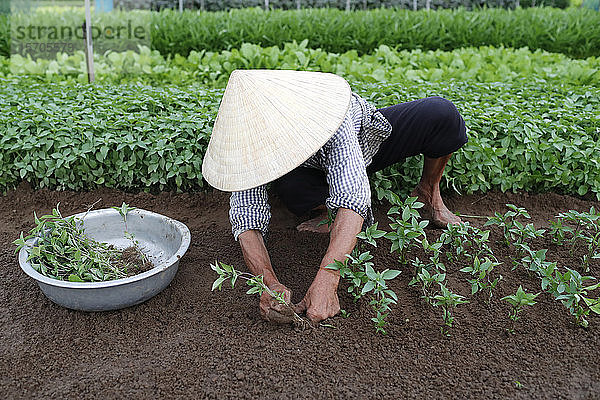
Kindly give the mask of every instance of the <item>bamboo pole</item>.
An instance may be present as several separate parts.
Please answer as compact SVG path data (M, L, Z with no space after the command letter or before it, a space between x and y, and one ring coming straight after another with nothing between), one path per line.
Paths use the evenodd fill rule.
M87 65L88 81L90 83L94 82L95 78L94 67L93 52L91 15L91 11L90 0L85 0L85 21L83 27L84 28L86 64Z

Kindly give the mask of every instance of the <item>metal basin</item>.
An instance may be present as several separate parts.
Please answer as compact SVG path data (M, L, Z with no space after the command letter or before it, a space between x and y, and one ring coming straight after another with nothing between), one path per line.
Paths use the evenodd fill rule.
M129 232L133 233L141 248L155 266L153 269L131 277L103 282L75 282L61 281L44 276L33 269L27 260L30 248L26 246L19 252L19 263L25 273L36 280L42 291L50 300L62 306L73 309L87 311L101 311L118 309L141 303L159 293L171 282L177 271L180 259L188 249L191 238L190 232L185 224L159 214L143 210L137 209L127 213L127 223ZM88 236L98 241L109 243L122 250L132 243L124 237L125 225L118 211L111 209L102 209L89 212L83 220L83 227ZM84 213L80 213L75 216L83 219ZM30 243L35 245L36 238Z

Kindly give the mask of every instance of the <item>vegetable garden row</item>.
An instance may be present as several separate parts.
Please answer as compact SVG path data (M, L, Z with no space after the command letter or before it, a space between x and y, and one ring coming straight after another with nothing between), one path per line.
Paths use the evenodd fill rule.
M116 85L93 85L65 82L16 84L1 79L2 87L0 91L0 185L10 187L25 179L36 187L87 189L100 185L125 189L143 188L189 190L202 189L201 162L223 89L212 89L199 84L184 86L166 85L155 87L139 83ZM469 127L470 142L453 158L444 185L464 192L485 191L489 189L543 191L552 190L583 195L600 195L600 157L598 153L600 92L593 87L544 83L507 83L419 82L412 81L392 83L353 83L354 90L380 107L431 95L440 95L453 100L461 111ZM416 181L419 171L417 159L379 173L374 181L376 187L403 190Z
M253 44L245 43L238 49L225 50L220 52L193 51L187 56L163 57L158 51L143 47L137 52L110 52L94 58L97 80L103 83L124 83L132 81L158 85L165 83L183 85L199 83L217 87L224 87L231 72L237 68L274 69L297 69L336 73L351 81L372 82L403 82L420 81L437 82L453 80L475 82L546 82L598 86L600 82L600 57L591 57L581 60L571 59L564 55L537 50L485 47L456 49L452 51L393 50L386 45L379 46L373 53L359 56L355 50L342 53L328 53L321 49L311 49L307 40L300 42L285 43L282 48L275 46L264 48ZM14 77L19 81L23 79L23 75L29 75L39 81L54 82L71 79L86 82L84 53L80 51L70 55L62 53L53 59L32 59L16 55L9 59L0 59L0 77Z
M244 43L283 47L283 43L308 39L310 47L321 48L325 51L339 53L354 50L360 54L369 54L382 44L403 49L450 50L463 47L484 46L541 49L578 58L600 55L600 14L591 10L576 9L562 10L542 8L513 10L493 9L477 11L455 10L443 10L435 12L381 9L348 13L332 9L309 9L297 11L266 11L258 9L233 10L229 12L176 12L168 10L156 13L142 11L99 14L94 16L95 24L114 27L125 20L135 26L150 26L152 47L164 55L187 55L194 50L218 51L240 47ZM81 26L82 11L66 11L58 13L40 11L26 15L25 20L12 20L13 26L67 26L76 28ZM10 54L10 17L0 14L0 55L6 57ZM37 37L37 30L31 34Z
M292 0L268 0L269 9L325 8L332 8L345 9L349 6L351 10L371 9L385 7L391 7L413 9L415 5L414 0ZM566 0L544 0L540 1L528 0L517 1L513 0L417 0L415 6L419 9L428 8L435 9L464 7L468 9L475 9L483 7L495 7L514 8L518 5L522 7L544 6L562 8L566 8L570 3ZM247 7L265 7L265 0L187 0L184 4L186 8L192 8L210 11L219 11ZM158 9L169 8L177 9L179 5L177 0L153 0L151 8ZM126 7L131 4L131 0L118 0L116 4Z

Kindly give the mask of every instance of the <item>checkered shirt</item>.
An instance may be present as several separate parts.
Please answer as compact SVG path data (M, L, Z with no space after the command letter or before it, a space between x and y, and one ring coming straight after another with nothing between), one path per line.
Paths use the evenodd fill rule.
M391 134L392 126L383 115L364 99L353 93L350 107L340 127L324 146L301 165L326 171L329 194L325 204L330 211L335 214L338 208L350 209L361 215L368 225L373 223L370 186L365 168L370 164L380 145ZM266 184L252 189L231 193L229 216L235 241L246 230L258 230L265 236L271 216Z

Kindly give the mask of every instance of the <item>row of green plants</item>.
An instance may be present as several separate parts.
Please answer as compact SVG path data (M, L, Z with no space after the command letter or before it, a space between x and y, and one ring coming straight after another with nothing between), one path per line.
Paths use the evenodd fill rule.
M0 78L0 187L7 188L26 180L35 188L45 187L77 190L93 188L100 185L125 189L164 190L196 190L204 188L201 172L202 160L223 90L200 85L155 87L138 83L122 85L91 85L75 83L37 83L27 80L19 84ZM354 83L352 89L377 106L382 107L438 94L454 102L463 116L469 129L469 142L453 156L441 187L469 193L494 189L504 190L553 191L600 197L600 155L596 149L600 134L600 90L594 88L535 83L470 83L450 82L402 82L391 84ZM420 167L419 156L376 173L371 180L377 197L384 198L388 190L402 191L418 182Z
M371 82L424 81L437 82L453 79L474 82L514 82L518 81L557 82L578 85L591 85L600 86L600 58L592 57L582 60L574 60L563 55L539 50L532 52L527 49L513 49L486 47L458 49L451 51L396 50L382 44L371 54L360 56L355 50L340 54L328 53L321 49L309 49L308 40L300 42L285 43L282 48L274 46L265 48L245 42L240 48L220 52L192 51L188 57L177 56L164 58L158 51L143 47L137 52L112 52L95 56L95 70L97 79L104 83L120 83L134 80L159 85L168 82L182 85L197 82L219 87L225 85L231 72L236 69L287 69L308 70L334 73L353 81ZM86 64L84 53L78 52L72 55L60 53L53 59L33 59L15 55L8 59L0 59L0 77L28 75L40 81L53 82L68 80L87 81Z
M121 12L94 15L94 24L104 26L128 25L146 27L150 30L152 48L164 55L188 55L194 50L218 51L241 47L244 42L266 46L281 46L288 41L308 39L311 46L329 52L341 53L355 49L360 54L371 53L382 44L403 49L448 50L465 47L482 46L540 49L579 58L600 55L600 14L591 10L574 9L562 10L543 8L509 10L491 9L477 11L457 10L419 11L381 9L348 13L334 9L314 9L279 11L266 11L254 8L221 12L206 12L186 11L182 13L166 10L158 13L149 11ZM19 18L17 26L63 26L80 27L84 16L80 11L71 10L60 14L40 11ZM8 16L0 16L0 55L6 57L10 55L10 38L11 30ZM123 41L113 41L116 47Z
M390 231L379 230L376 223L358 235L359 241L353 253L344 260L335 262L327 267L338 271L354 302L367 297L374 315L371 319L377 332L386 334L387 318L398 298L390 284L401 272L413 267L409 285L418 290L424 302L439 312L441 319L440 330L443 335L450 336L452 327L456 322L456 311L459 306L477 300L489 305L504 277L498 271L510 267L512 271L519 269L538 279L538 293L528 292L520 285L514 293L501 298L509 307L507 332L515 334L524 309L535 305L542 294L560 302L573 317L577 325L587 328L590 313L600 314L600 297L596 291L600 286L595 277L587 275L591 267L590 261L600 259L600 214L593 208L588 212L569 211L561 214L552 222L553 230L538 229L525 221L530 217L526 209L507 203L509 210L503 214L497 212L483 226L496 226L501 233L501 243L504 247L502 257L511 261L505 266L492 250L491 232L465 223L447 226L436 240L429 239L425 230L429 221L420 219L419 209L424 206L414 196L402 201L391 191L389 195L394 205L388 212ZM585 245L590 251L583 256L579 265L564 265L546 260L547 249L536 249L534 242L548 235L556 245ZM369 245L377 246L377 239L387 239L391 244L390 251L398 256L399 269L386 269L380 272L375 269L373 257L365 247ZM239 272L229 265L216 263L211 267L218 275L212 290L221 289L223 282L230 280L232 288ZM451 274L468 283L470 293L461 293L450 284L448 278ZM260 277L248 276L250 286L262 281ZM424 260L417 258L416 253L424 254ZM281 294L278 301L286 304ZM257 290L250 289L247 293L252 294Z
M330 8L345 9L349 6L351 10L370 9L385 7L392 8L406 8L413 9L415 5L414 0L291 0L269 0L269 9L276 9L319 8ZM424 0L418 0L416 6L420 10L429 6L431 9L454 8L463 7L467 9L476 9L482 7L501 7L506 8L542 6L565 8L570 4L568 0L545 0L540 1L526 0L521 1L513 0L432 0L428 2ZM220 11L248 7L265 7L265 0L188 0L184 3L186 8L200 9L208 11ZM159 10L167 8L178 9L179 5L178 0L148 0L153 9ZM127 6L127 0L121 0Z

